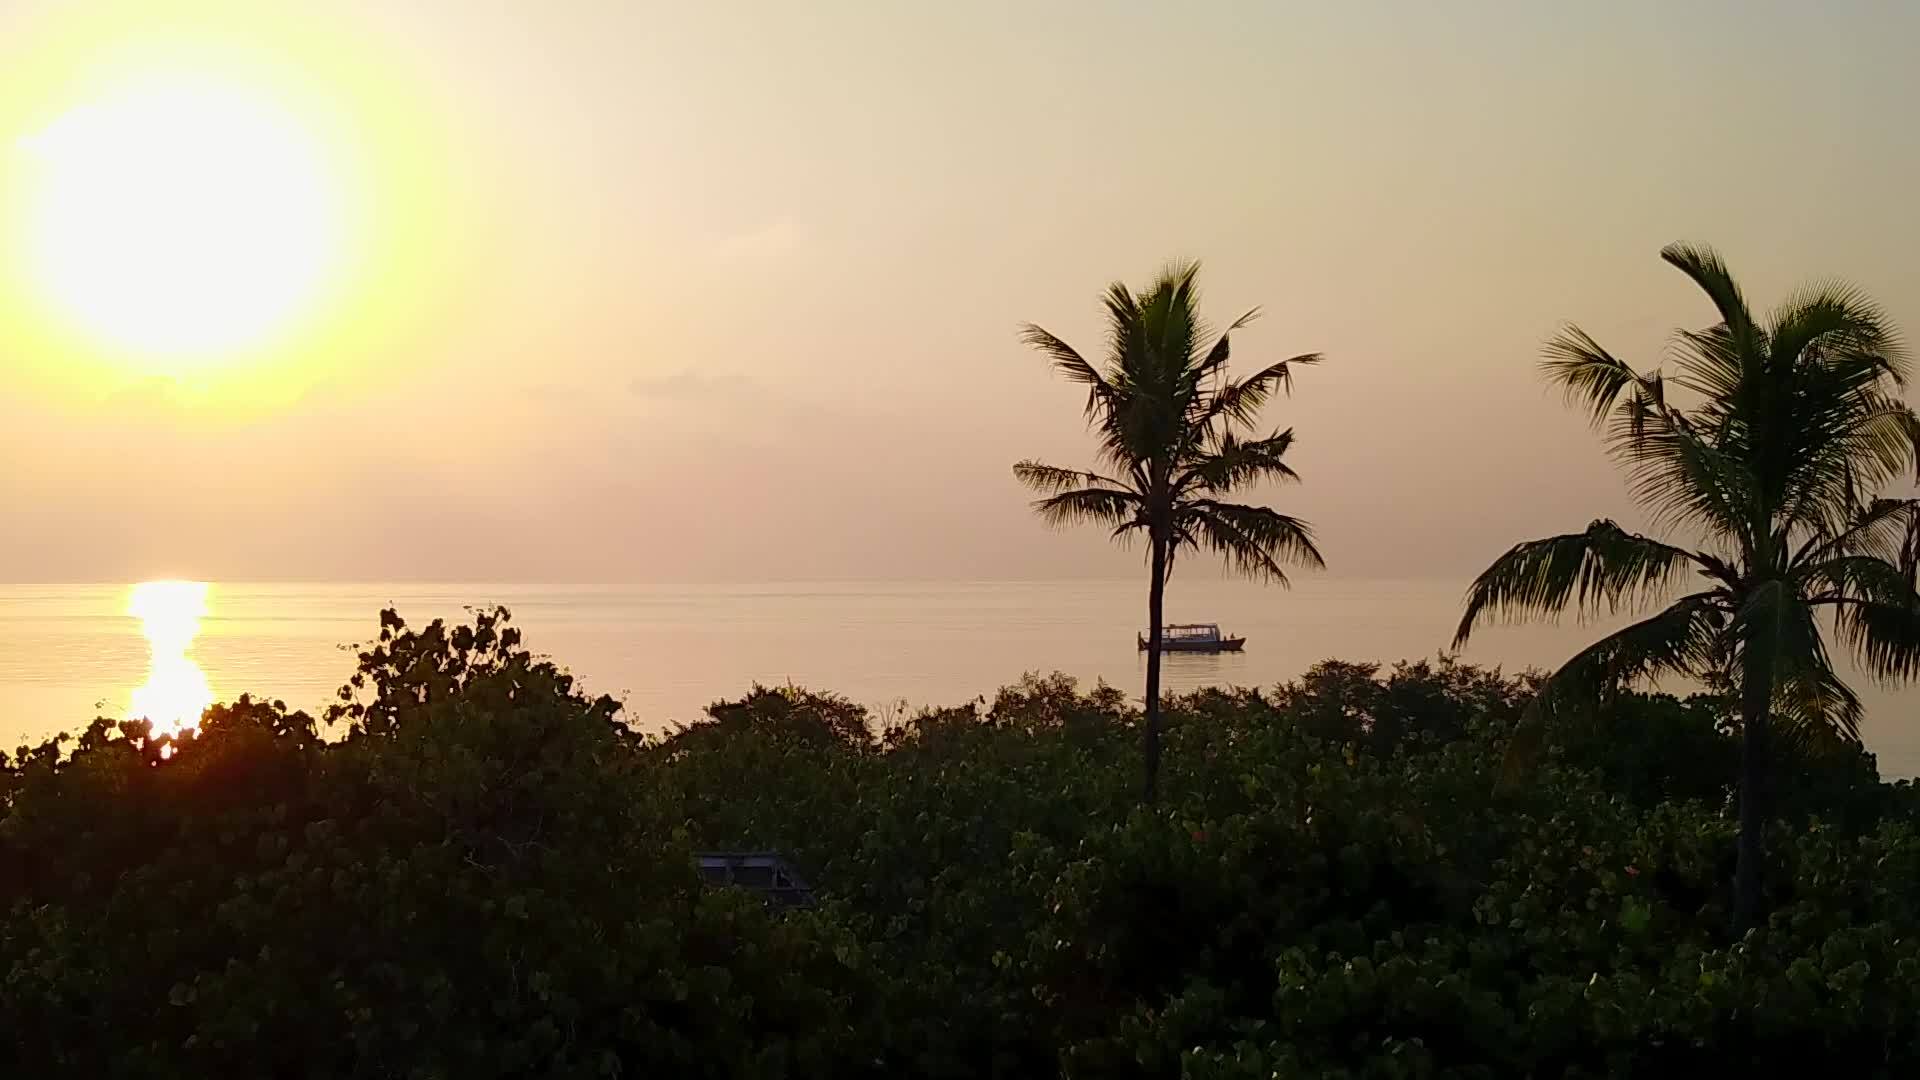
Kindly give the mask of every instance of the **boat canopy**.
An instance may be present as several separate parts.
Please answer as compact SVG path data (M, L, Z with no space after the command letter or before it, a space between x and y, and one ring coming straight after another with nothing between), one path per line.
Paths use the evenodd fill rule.
M1220 631L1217 624L1168 624L1163 627L1163 640L1216 640L1220 638Z

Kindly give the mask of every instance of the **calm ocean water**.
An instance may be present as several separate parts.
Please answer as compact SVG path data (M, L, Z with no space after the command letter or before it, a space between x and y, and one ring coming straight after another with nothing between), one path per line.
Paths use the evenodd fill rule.
M755 681L831 690L878 709L965 702L1033 671L1062 671L1088 681L1102 678L1137 695L1145 668L1133 635L1144 626L1144 586L1134 581L647 586L548 586L483 584L215 584L191 653L221 700L249 692L317 711L352 671L352 654L342 646L377 635L377 611L394 605L411 624L462 616L469 605L507 605L533 648L574 671L588 689L625 699L630 722L647 730L694 718L707 703L743 693ZM1244 654L1168 656L1165 678L1173 691L1208 685L1271 686L1328 657L1382 661L1433 656L1446 645L1457 617L1465 582L1311 580L1286 591L1197 573L1176 579L1169 591L1168 621L1209 621L1249 638ZM147 678L149 651L138 621L127 614L127 584L0 586L0 746L82 726L94 715L124 716L131 692ZM1920 773L1920 731L1912 722L1920 692L1885 690L1855 679L1870 708L1866 737L1889 776ZM1514 667L1554 665L1606 626L1490 628L1464 655L1468 660Z

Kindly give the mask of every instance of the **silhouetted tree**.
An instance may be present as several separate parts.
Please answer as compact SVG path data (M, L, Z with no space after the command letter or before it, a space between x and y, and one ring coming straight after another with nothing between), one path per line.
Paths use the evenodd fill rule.
M1914 589L1920 501L1872 497L1915 461L1917 419L1897 395L1908 370L1896 332L1873 301L1848 286L1824 285L1800 291L1763 321L1755 318L1725 264L1709 249L1675 245L1661 254L1709 295L1721 320L1705 330L1679 332L1674 343L1675 375L1638 372L1574 326L1548 343L1544 370L1605 431L1610 453L1631 476L1634 494L1661 525L1704 539L1700 549L1672 546L1598 519L1583 532L1516 545L1475 581L1455 640L1462 643L1486 614L1554 614L1569 608L1611 610L1658 595L1690 572L1698 587L1657 614L1616 632L1574 656L1545 683L1531 714L1536 722L1636 678L1672 674L1727 681L1737 697L1742 739L1736 909L1743 926L1759 913L1759 874L1771 721L1796 738L1834 737L1857 744L1861 704L1830 665L1823 619L1876 677L1907 678L1920 671L1920 596Z
M1105 299L1109 322L1104 370L1096 367L1060 338L1035 324L1024 327L1022 339L1051 358L1059 372L1087 389L1086 416L1099 437L1103 472L1068 469L1026 460L1013 466L1017 479L1044 496L1033 504L1042 518L1057 527L1090 522L1108 527L1119 540L1146 533L1150 571L1148 664L1145 693L1145 801L1155 800L1161 735L1160 669L1164 587L1180 550L1204 548L1216 551L1241 572L1285 585L1287 565L1324 566L1307 523L1269 508L1222 501L1224 496L1259 482L1298 480L1283 458L1294 441L1291 429L1244 440L1238 431L1251 426L1274 389L1289 390L1293 367L1318 363L1318 354L1305 354L1273 364L1240 381L1228 378L1229 335L1255 318L1258 310L1243 315L1215 338L1197 313L1196 264L1171 265L1145 293L1136 294L1122 282L1110 284Z

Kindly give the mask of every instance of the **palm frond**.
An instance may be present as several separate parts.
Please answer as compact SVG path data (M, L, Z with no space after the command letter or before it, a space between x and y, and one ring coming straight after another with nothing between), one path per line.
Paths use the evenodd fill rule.
M1738 541L1741 550L1753 550L1752 524L1766 517L1754 511L1757 500L1755 478L1745 462L1699 432L1682 416L1637 393L1620 408L1608 436L1610 454L1627 470L1632 496L1651 510L1657 523L1673 526L1691 526Z
M1207 351L1197 368L1198 374L1204 377L1222 371L1229 361L1231 352L1230 339L1232 333L1244 327L1257 319L1262 312L1257 307L1246 311L1218 335L1213 344Z
M1175 398L1191 394L1197 385L1195 343L1206 331L1196 312L1198 263L1169 263L1146 292L1137 295L1118 281L1109 287L1107 301L1110 335L1115 358L1138 386Z
M1545 729L1553 720L1566 714L1594 710L1614 694L1640 681L1674 675L1696 676L1712 668L1718 659L1720 631L1727 619L1718 592L1702 592L1683 597L1657 614L1624 627L1575 654L1543 682L1525 710L1506 752L1503 769L1509 780L1534 759L1543 743Z
M1674 382L1704 397L1703 407L1710 415L1739 394L1745 365L1739 344L1723 323L1701 330L1680 330L1675 333L1670 353L1679 372Z
M1629 365L1613 356L1585 331L1570 324L1545 344L1542 366L1549 382L1561 386L1569 402L1583 408L1596 424L1603 422L1623 393L1632 388L1647 386L1646 380Z
M1863 394L1847 427L1836 434L1835 442L1842 458L1854 470L1854 483L1876 487L1892 481L1904 472L1920 473L1920 419L1906 403L1881 394Z
M1570 694L1584 696L1603 695L1647 679L1673 675L1695 675L1712 667L1718 656L1719 632L1727 619L1720 594L1712 590L1684 596L1657 614L1611 633L1570 658L1547 682L1562 705Z
M1717 253L1708 247L1676 243L1662 249L1661 258L1688 276L1712 301L1729 333L1743 350L1758 334L1750 309L1732 273Z
M1276 390L1284 394L1291 394L1294 367L1317 365L1324 360L1320 353L1305 353L1277 362L1243 379L1230 381L1222 385L1205 403L1200 415L1203 421L1225 419L1230 423L1244 426L1253 424Z
M1896 606L1912 605L1920 607L1920 593L1916 593L1911 575L1891 561L1871 554L1844 554L1805 563L1795 569L1792 582L1808 601L1818 606L1842 607L1853 601L1865 601Z
M1024 485L1043 494L1053 494L1089 485L1126 489L1126 483L1096 473L1053 466L1031 460L1024 460L1013 465L1014 476Z
M1905 681L1920 676L1920 607L1865 601L1859 601L1841 607L1838 623L1842 637L1861 660L1864 667L1877 678L1888 681Z
M1838 556L1803 568L1813 605L1833 608L1836 628L1842 641L1858 656L1864 668L1879 679L1889 681L1911 679L1920 674L1920 590L1916 590L1912 567L1904 557L1898 565L1876 556Z
M1210 499L1197 499L1182 507L1174 526L1184 546L1202 546L1224 557L1235 571L1283 585L1290 583L1284 568L1290 565L1324 569L1325 561L1314 542L1312 528L1308 523L1265 507L1226 503Z
M1480 617L1487 612L1512 617L1530 614L1556 615L1571 605L1583 611L1600 607L1613 611L1629 600L1661 589L1687 567L1703 565L1696 554L1624 530L1608 519L1595 520L1586 531L1518 544L1493 563L1470 587L1466 610L1453 640L1456 648L1466 643Z
M1049 525L1059 528L1091 523L1109 526L1117 534L1146 526L1146 520L1140 513L1141 500L1135 493L1113 488L1086 488L1066 491L1035 501L1032 505L1034 512Z
M1207 326L1198 313L1199 294L1198 279L1200 265L1196 260L1170 262L1163 270L1149 295L1159 312L1162 332L1159 342L1163 355L1170 360L1177 359L1181 368L1196 369L1197 343L1209 335Z
M1221 435L1216 448L1197 457L1175 481L1175 491L1193 490L1222 494L1261 480L1298 481L1298 475L1283 459L1295 440L1291 428L1260 439L1243 441L1230 432Z
M1041 326L1026 322L1021 329L1020 338L1023 343L1047 355L1053 362L1055 369L1071 381L1088 387L1089 394L1086 409L1089 417L1095 413L1103 397L1112 393L1113 388L1099 371L1069 344Z
M1802 744L1817 744L1824 739L1836 737L1848 743L1858 744L1860 724L1864 718L1864 708L1857 694L1844 683L1823 655L1799 657L1776 673L1772 712L1780 734Z
M1899 386L1905 384L1910 364L1902 339L1883 309L1860 289L1844 283L1832 282L1805 288L1790 296L1771 316L1770 345L1776 364L1814 358L1864 363Z
M1110 344L1121 345L1129 339L1140 323L1140 304L1131 288L1121 281L1110 282L1103 296L1103 302L1108 316ZM1124 353L1125 348L1115 349L1116 357Z
M1784 519L1819 530L1832 531L1843 528L1858 506L1857 491L1874 491L1920 465L1920 420L1894 393L1898 386L1881 361L1868 357L1835 357L1816 352L1779 360L1782 370L1769 376L1769 385L1728 424L1735 448L1751 459L1759 491Z
M1874 499L1859 509L1846 527L1837 533L1812 535L1796 554L1796 563L1818 562L1841 555L1865 555L1895 563L1900 560L1908 537L1914 534L1916 525L1920 525L1920 499Z

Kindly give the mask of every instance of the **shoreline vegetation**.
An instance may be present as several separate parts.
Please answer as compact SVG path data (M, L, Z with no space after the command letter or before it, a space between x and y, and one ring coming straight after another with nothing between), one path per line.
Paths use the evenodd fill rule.
M0 1059L9 1075L753 1076L1612 1076L1831 1069L1900 1076L1920 1064L1920 849L1914 787L1878 780L1871 755L1837 741L1781 745L1761 927L1734 930L1738 781L1737 703L1725 695L1618 694L1586 722L1551 726L1522 784L1502 766L1542 681L1440 659L1383 667L1329 661L1272 690L1203 691L1167 700L1160 800L1139 804L1140 713L1119 690L1030 675L986 704L923 710L881 731L864 709L829 693L759 687L673 733L643 737L523 645L508 613L494 610L466 625L411 628L389 611L336 705L321 719L242 697L176 740L108 721L8 759L0 772ZM703 884L693 858L700 850L774 850L802 872L820 903L784 912L745 890Z

